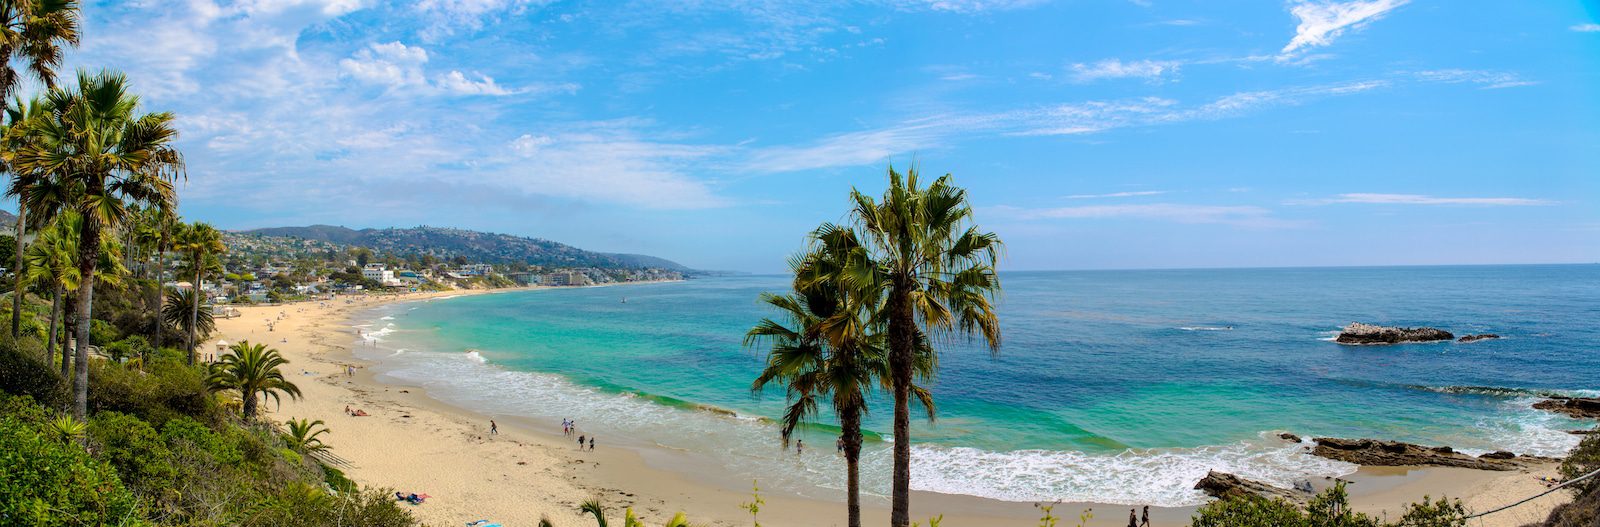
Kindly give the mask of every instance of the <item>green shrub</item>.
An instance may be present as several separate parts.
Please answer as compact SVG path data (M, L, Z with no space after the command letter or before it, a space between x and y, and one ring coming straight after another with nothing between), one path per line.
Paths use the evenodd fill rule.
M1352 512L1343 483L1339 483L1312 498L1303 511L1295 505L1281 500L1269 500L1253 495L1235 495L1206 504L1200 508L1190 524L1194 527L1379 527L1387 525L1394 527L1466 527L1466 511L1461 502L1442 499L1435 502L1425 496L1422 502L1408 505L1399 523L1387 524L1361 513Z
M335 495L331 495L320 488L302 484L296 484L284 489L268 501L267 506L241 524L248 527L319 527L333 525L359 525L365 527L408 527L414 525L415 521L410 512L398 506L388 490L370 490Z
M1442 498L1437 501L1433 501L1425 495L1422 502L1409 504L1397 527L1467 527L1467 512L1465 506L1458 500L1447 500Z
M105 463L92 458L78 445L51 439L30 424L8 417L0 417L0 475L0 524L17 527L53 527L63 525L96 525L125 526L144 525L139 519L137 502L119 480L115 471Z
M216 402L210 397L199 369L187 366L178 361L166 360L159 358L145 365L145 371L124 368L119 365L102 361L91 364L90 375L89 407L98 411L114 411L134 415L158 427L171 419L182 416L192 417L204 423L219 423L221 414Z
M173 452L189 451L193 455L204 456L208 461L223 465L233 466L243 462L243 456L235 442L227 438L189 417L179 417L168 421L161 429L161 438Z
M122 332L114 325L108 321L97 319L92 319L90 327L90 343L97 346L105 346L117 341L122 337Z
M1211 502L1199 508L1191 523L1192 527L1303 527L1309 525L1302 513L1295 505L1279 500L1269 500L1253 495L1231 497Z
M154 428L136 417L116 412L106 411L94 415L89 421L88 434L90 444L95 446L96 457L110 463L135 493L159 498L160 493L172 487L177 474L171 463L172 454Z
M148 341L144 337L137 335L132 335L112 343L104 347L103 352L117 362L124 362L130 359L139 358L150 358L154 350Z
M0 376L0 391L12 394L29 396L42 405L53 408L63 407L69 399L67 385L56 369L46 362L37 341L27 338L12 340L6 332L0 331Z
M1573 479L1600 469L1600 434L1589 434L1584 436L1579 445L1574 448L1562 462L1559 467L1559 471L1565 479ZM1589 493L1600 487L1600 476L1575 483L1566 487L1573 490L1575 494L1581 496Z

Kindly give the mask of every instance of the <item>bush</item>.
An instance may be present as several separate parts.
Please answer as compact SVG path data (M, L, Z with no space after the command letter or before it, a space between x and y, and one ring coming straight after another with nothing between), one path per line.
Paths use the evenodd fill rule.
M181 361L168 359L160 354L145 365L147 371L131 370L109 362L91 363L90 376L89 406L97 411L114 411L134 415L157 426L161 426L171 419L182 416L192 417L204 423L216 424L220 421L220 411L216 403L209 395L199 369L184 365Z
M221 465L233 466L243 462L243 455L234 441L219 434L199 422L187 417L180 417L167 422L161 430L161 438L173 452L186 452L192 455L202 456L208 460Z
M104 347L103 352L117 362L124 362L130 359L139 358L149 358L155 350L144 337L137 335L132 335L112 343Z
M0 391L12 394L29 396L42 405L54 408L62 407L70 400L67 385L54 368L46 362L37 341L26 338L19 341L12 340L4 331L0 331L0 364Z
M1459 500L1453 501L1442 499L1435 502L1425 496L1422 502L1408 505L1399 523L1385 524L1367 515L1351 511L1344 486L1341 482L1312 498L1303 512L1299 507L1281 500L1269 500L1253 495L1236 495L1207 504L1199 509L1191 524L1195 527L1377 527L1388 525L1395 527L1466 527L1466 510Z
M121 332L117 327L108 321L97 319L92 319L90 327L90 343L96 346L105 346L117 341L122 337Z
M1309 525L1298 508L1292 504L1279 500L1269 500L1253 495L1245 495L1226 498L1209 503L1197 510L1197 515L1193 519L1191 525L1195 527L1299 527Z
M19 527L74 525L140 525L136 500L120 482L114 470L105 463L92 458L78 445L49 438L34 426L9 417L0 417L0 473L5 475L0 481L0 524Z
M1558 470L1564 478L1570 480L1600 469L1600 434L1587 434L1562 462ZM1600 477L1596 477L1567 486L1577 495L1582 496L1600 488Z
M409 511L399 507L387 490L372 490L332 495L319 488L303 484L295 484L272 498L264 509L242 524L246 526L277 527L319 527L331 525L359 525L365 527L408 527L416 523Z
M96 457L110 463L135 492L142 495L153 496L172 488L177 474L170 462L172 455L165 442L149 424L133 416L107 411L95 415L89 422L88 435L90 443L95 446Z

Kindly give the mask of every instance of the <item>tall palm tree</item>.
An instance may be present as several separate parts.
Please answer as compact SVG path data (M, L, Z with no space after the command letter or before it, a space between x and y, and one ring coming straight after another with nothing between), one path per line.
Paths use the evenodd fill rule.
M863 318L863 311L847 302L837 282L824 280L808 281L808 277L835 267L837 262L827 251L817 251L790 261L797 283L794 293L783 295L764 293L761 300L781 313L777 320L767 317L746 333L745 346L769 345L767 365L751 386L753 391L760 392L770 383L780 382L786 387L788 406L780 421L782 439L786 446L796 427L815 417L823 399L828 401L841 426L840 437L847 465L847 522L850 527L860 527L859 461L862 442L861 422L868 409L867 398L875 385L886 384L889 376L885 340L881 333L872 333Z
M196 310L195 305L203 301L202 295L198 295L192 289L176 291L167 297L167 304L161 308L158 319L158 325L169 326L180 330L187 334L191 333L201 336L208 335L215 330L214 316L210 310Z
M995 234L981 231L973 222L973 214L964 190L954 186L948 173L923 188L915 165L903 175L889 167L889 184L880 201L852 189L854 230L825 225L818 233L850 246L842 268L833 276L869 305L875 321L886 326L889 352L888 358L894 402L891 526L909 526L910 457L909 402L916 394L914 382L919 362L936 363L935 351L928 342L953 334L979 335L993 352L998 352L1002 337L992 301L1001 291L995 268L1001 243Z
M47 356L52 362L55 353L57 331L62 315L66 292L77 288L80 277L76 262L78 251L79 236L83 221L81 216L69 211L56 216L50 225L38 231L38 237L27 249L24 285L38 285L50 291L52 300L51 317L47 334ZM99 267L95 278L102 283L118 283L125 270L121 265L118 255L123 250L114 240L106 239L101 242ZM63 376L67 374L67 356L63 352L62 363Z
M10 118L8 124L20 122L17 115L10 112L6 105L9 98L15 93L20 75L13 63L21 62L29 73L49 88L54 88L56 79L55 70L62 62L62 46L77 46L79 15L77 2L72 0L0 0L0 109ZM26 204L19 202L16 231L16 261L15 276L20 280L22 271L27 210ZM16 337L20 331L21 294L13 297L12 336ZM6 195L16 197L15 192L23 181L14 180ZM32 177L14 171L13 177Z
M148 238L155 261L153 281L155 286L152 295L151 304L159 307L165 305L165 291L164 278L166 258L166 252L172 248L174 231L182 224L171 207L147 207L145 220L148 228L142 235ZM158 318L154 330L153 347L161 350L164 326Z
M138 114L139 99L128 91L126 79L121 73L79 71L76 88L50 90L46 97L49 114L23 123L31 139L16 151L3 153L14 169L49 174L66 192L63 207L84 215L77 262L81 276L94 277L102 233L119 229L126 220L128 203L142 203L148 206L172 206L176 199L173 183L182 173L182 157L172 144L177 134L171 113ZM87 406L87 360L94 280L81 280L75 297L77 326L76 375L79 382L74 395L74 416L82 418Z
M276 402L280 400L280 394L287 394L292 399L300 399L301 391L281 373L280 367L289 363L274 349L268 348L263 344L252 344L246 340L230 346L231 353L224 355L219 363L213 365L206 382L212 391L232 390L237 392L242 402L242 415L247 420L253 420L256 415L259 400L269 398Z
M187 258L185 265L194 277L192 288L196 293L196 299L203 299L204 294L201 288L203 279L208 271L221 271L221 265L217 258L227 250L220 231L206 223L198 222L183 230L175 248ZM192 365L195 361L196 334L193 330L196 326L195 320L198 316L200 301L191 304L190 323L186 326L189 330L187 336L188 364Z

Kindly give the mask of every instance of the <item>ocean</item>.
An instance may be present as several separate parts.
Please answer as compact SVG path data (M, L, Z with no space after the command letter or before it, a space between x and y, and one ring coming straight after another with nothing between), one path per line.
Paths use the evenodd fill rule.
M963 337L944 343L939 375L933 385L939 420L914 422L913 489L1001 499L1185 506L1204 502L1192 485L1212 468L1287 486L1297 479L1349 474L1355 466L1317 458L1276 436L1283 430L1304 436L1371 437L1454 447L1470 453L1507 449L1522 454L1561 455L1578 441L1568 430L1591 425L1529 407L1543 394L1597 394L1600 365L1600 265L1416 267L1032 272L1002 273L1001 319L1004 343L998 355ZM832 453L836 430L827 414L799 435L809 447L804 457L782 449L773 418L786 403L782 391L750 392L765 352L742 346L743 333L771 312L758 302L760 292L785 290L786 276L709 277L685 282L523 291L394 304L375 309L358 321L370 342L357 355L377 361L381 379L425 386L434 398L493 415L518 415L551 425L566 417L607 445L657 446L722 465L731 478L818 497L837 496L843 485L842 460ZM1331 342L1340 327L1352 322L1444 328L1457 334L1495 332L1499 340L1377 346L1343 346ZM881 496L889 489L889 400L874 399L865 427L874 435L863 455L863 491Z

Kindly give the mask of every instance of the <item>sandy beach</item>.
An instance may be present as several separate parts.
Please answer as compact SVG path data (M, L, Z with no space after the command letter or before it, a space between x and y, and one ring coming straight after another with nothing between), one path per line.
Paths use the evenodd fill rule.
M303 399L264 406L267 418L280 422L292 418L321 419L331 431L324 439L348 476L364 485L428 494L428 501L411 509L424 524L445 527L485 518L509 526L533 525L545 515L557 526L591 525L593 520L579 515L578 504L599 497L617 520L629 505L649 524L659 524L678 511L686 511L694 522L711 525L750 525L750 516L739 504L750 501L749 485L698 458L660 448L612 447L602 438L595 451L581 451L561 433L560 424L502 416L488 416L439 402L417 387L382 383L350 351L357 338L349 320L358 313L387 302L417 301L451 295L496 293L492 291L453 291L384 297L340 297L336 300L271 306L239 306L239 317L217 320L217 332L203 350L214 353L216 340L261 342L275 348L291 361L284 373L304 391ZM1536 477L1554 475L1553 465L1525 471L1495 472L1437 468L1368 468L1348 478L1356 509L1396 519L1403 505L1426 495L1460 497L1473 510L1488 510L1545 490ZM1033 504L918 492L913 498L914 519L943 514L945 526L1035 525L1041 511ZM760 524L775 527L844 524L844 504L764 489ZM1063 525L1076 525L1079 512L1092 508L1095 515L1089 526L1126 526L1128 506L1063 503L1054 508ZM1484 526L1518 526L1539 519L1568 495L1559 493L1481 520ZM1152 524L1164 527L1186 526L1194 508L1152 508ZM866 523L887 523L887 500L869 497L863 512ZM347 415L346 407L367 412L363 418ZM499 433L490 435L489 419L497 420Z

